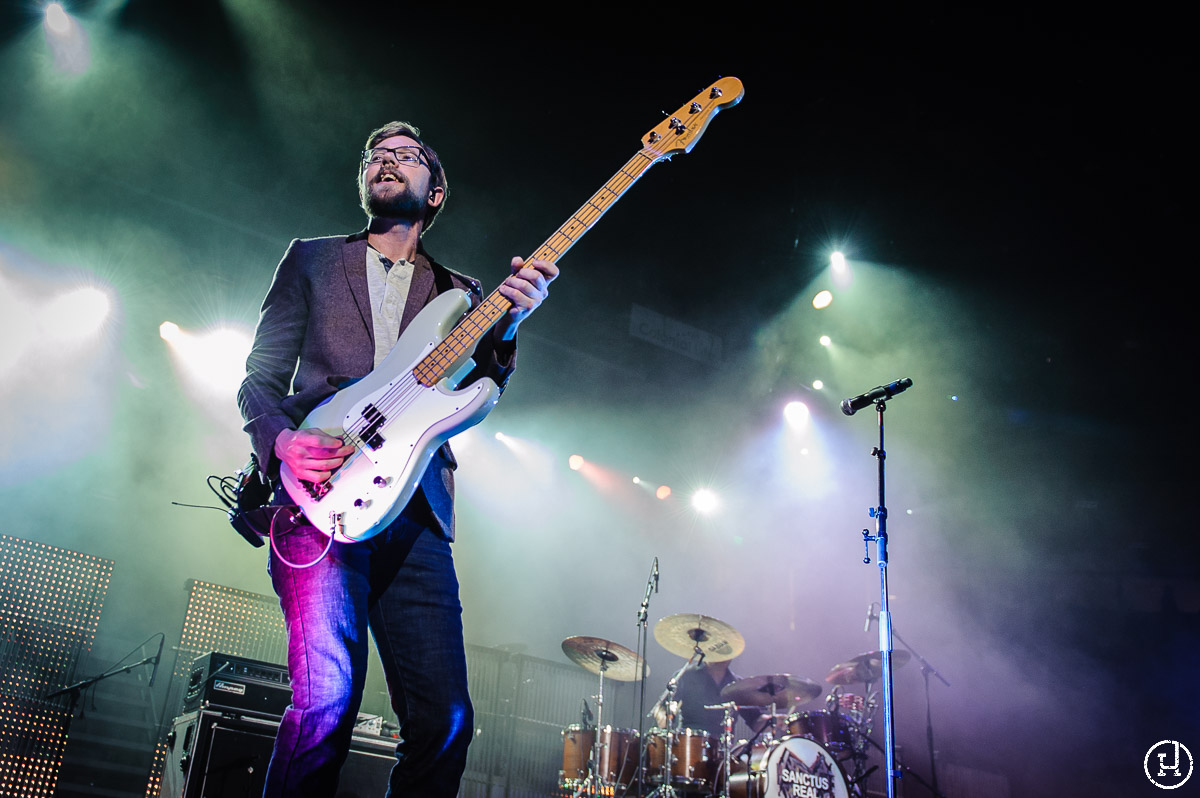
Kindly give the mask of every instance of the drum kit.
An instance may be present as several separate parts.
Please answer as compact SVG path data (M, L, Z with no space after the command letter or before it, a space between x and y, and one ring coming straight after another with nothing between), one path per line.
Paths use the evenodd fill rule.
M657 724L640 740L638 731L603 723L603 680L638 681L650 672L641 658L630 649L602 638L578 636L565 639L561 647L569 659L600 678L595 718L584 699L582 722L565 728L559 787L577 796L633 796L646 789L652 798L711 796L722 798L782 798L789 796L859 798L866 794L865 780L878 768L870 766L871 749L882 750L870 736L879 702L872 686L882 675L882 657L878 651L861 654L833 666L823 679L832 688L822 709L808 707L825 689L818 681L788 674L770 674L737 679L720 688L720 703L706 704L702 709L721 712L720 734L687 725L674 691L686 669L731 660L744 651L745 639L731 625L704 615L680 614L661 619L654 628L655 640L668 651L689 660L673 677L649 715ZM751 728L750 739L734 740L735 717L741 716ZM899 668L910 659L906 651L894 651L892 665ZM862 693L849 693L846 688L862 684Z

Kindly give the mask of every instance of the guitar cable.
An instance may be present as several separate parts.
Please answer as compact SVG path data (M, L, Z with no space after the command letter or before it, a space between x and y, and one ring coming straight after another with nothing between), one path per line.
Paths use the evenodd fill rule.
M313 561L306 564L298 564L290 561L282 555L277 546L275 535L275 524L280 512L289 509L285 507L279 507L272 515L268 534L272 550L282 563L294 569L305 569L313 567L324 559L331 549L334 539L332 534L328 536L328 542L323 550Z

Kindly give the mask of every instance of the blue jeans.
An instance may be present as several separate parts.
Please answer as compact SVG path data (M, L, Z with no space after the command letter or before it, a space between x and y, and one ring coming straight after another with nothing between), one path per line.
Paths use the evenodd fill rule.
M402 737L390 779L388 797L453 798L457 793L473 731L473 713L468 691L458 586L449 542L437 532L404 516L368 541L352 544L334 543L325 559L309 569L289 567L272 551L269 569L289 633L288 663L293 697L280 725L266 779L265 798L334 796L339 772L347 756L365 682L368 654L367 629L375 638ZM276 533L276 545L289 562L301 564L313 561L329 542L326 536L307 524L285 534Z

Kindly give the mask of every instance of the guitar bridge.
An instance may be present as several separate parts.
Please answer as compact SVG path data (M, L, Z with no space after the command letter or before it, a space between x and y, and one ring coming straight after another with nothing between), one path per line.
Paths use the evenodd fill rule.
M301 484L310 497L315 501L320 501L331 489L331 483L328 481L317 483L305 480L300 480Z

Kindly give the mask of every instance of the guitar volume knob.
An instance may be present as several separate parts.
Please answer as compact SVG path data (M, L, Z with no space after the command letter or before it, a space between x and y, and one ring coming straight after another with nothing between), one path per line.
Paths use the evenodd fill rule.
M389 481L386 477L380 476L376 476L373 480L373 484L378 487L386 487Z

